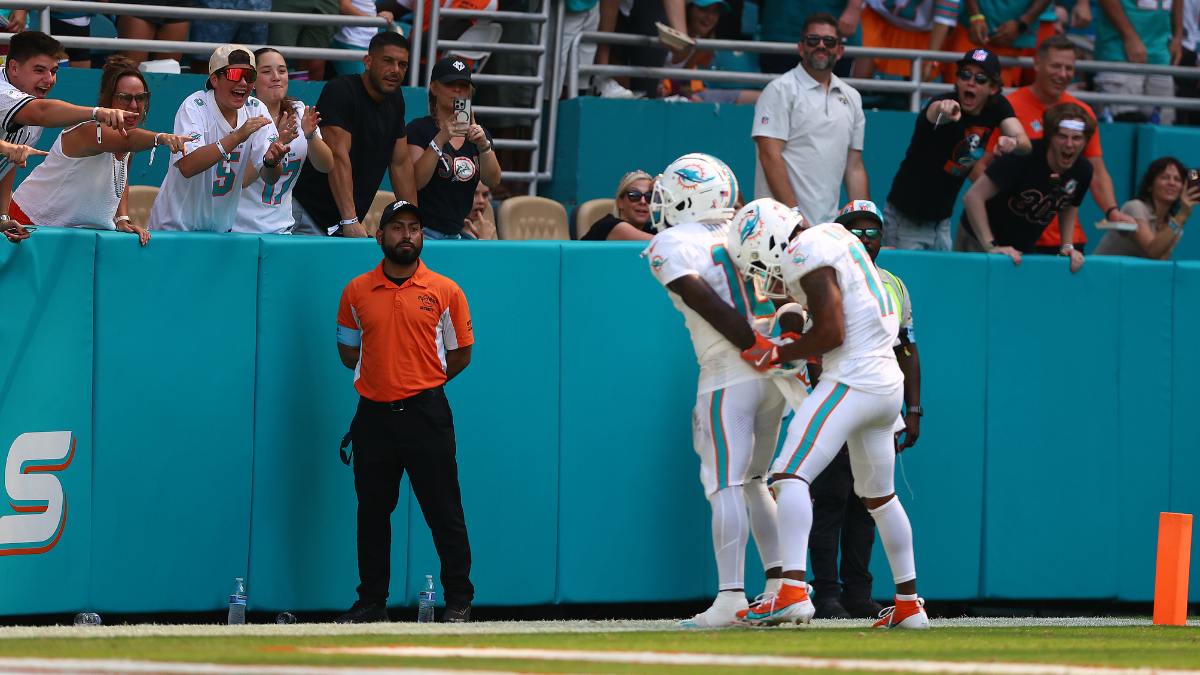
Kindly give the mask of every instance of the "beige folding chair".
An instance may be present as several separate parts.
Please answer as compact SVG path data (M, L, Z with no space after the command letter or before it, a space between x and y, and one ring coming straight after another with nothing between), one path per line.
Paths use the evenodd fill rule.
M565 209L560 203L546 198L533 196L516 196L503 201L497 214L497 225L499 240L569 240L568 216Z
M575 219L575 238L581 240L595 223L606 215L611 214L615 203L613 198L603 198L586 201L578 207Z
M160 187L143 185L132 185L127 187L129 196L128 201L128 210L132 223L142 227L147 227L152 207Z
M369 236L374 237L379 228L383 211L390 204L396 201L396 199L393 192L381 190L377 193L364 219L363 224Z

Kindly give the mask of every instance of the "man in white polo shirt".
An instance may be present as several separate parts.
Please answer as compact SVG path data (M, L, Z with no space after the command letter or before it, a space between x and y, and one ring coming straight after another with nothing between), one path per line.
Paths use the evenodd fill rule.
M843 52L837 18L820 11L805 18L799 47L801 64L768 84L756 104L752 135L757 147L755 198L770 197L798 210L813 225L832 221L839 211L840 187L844 181L849 201L869 199L869 183L862 156L865 123L860 94L832 73L833 68Z

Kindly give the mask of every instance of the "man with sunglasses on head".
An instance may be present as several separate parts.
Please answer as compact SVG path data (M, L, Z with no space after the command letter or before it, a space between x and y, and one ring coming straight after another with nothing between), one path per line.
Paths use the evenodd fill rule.
M44 127L68 127L92 121L117 131L137 124L137 114L101 107L84 107L46 98L56 83L59 59L65 53L60 42L40 31L25 31L15 34L9 43L7 59L0 73L0 118L3 124L3 140L14 145L32 146L36 144ZM0 220L5 229L12 227L20 233L24 228L9 222L8 211L17 165L5 157L0 157Z
M885 205L882 222L890 245L898 249L950 251L952 246L951 218L960 189L976 162L982 158L990 139L996 138L996 153L1028 154L1031 146L1012 107L1001 93L999 57L986 50L977 48L958 61L957 81L954 91L934 96L917 119L910 145L895 177Z
M833 73L833 68L843 51L838 21L828 13L820 12L806 17L803 26L803 39L799 45L801 64L768 84L756 104L751 136L757 145L755 199L770 197L796 210L810 223L830 222L837 215L842 183L850 199L869 199L869 182L862 158L865 123L860 94Z
M848 446L844 445L840 452L812 483L813 522L809 543L813 579L815 618L877 618L882 607L871 598L873 578L868 569L875 536L875 521L863 503L854 493ZM900 308L900 329L892 348L904 377L905 428L896 433L897 453L913 446L920 435L920 366L913 325L911 301L906 287L898 277L876 265L879 276L895 306ZM847 204L835 221L859 239L873 263L881 250L886 219L873 202L860 200Z
M285 115L286 129L277 130L265 105L249 94L257 75L253 55L249 49L240 45L229 44L218 48L209 60L210 73L204 90L190 94L178 110L175 119L174 134L190 137L182 155L174 155L150 214L148 229L157 230L230 232L234 224L246 173L253 168L267 185L274 185L283 174L282 162L290 148L286 144L298 135L295 115Z
M1023 254L1036 253L1038 238L1049 223L1057 217L1062 241L1071 242L1078 209L1093 179L1093 167L1088 161L1079 161L1096 130L1096 120L1082 107L1073 103L1063 103L1046 110L1041 123L1047 131L1044 137L1033 142L1033 151L1027 156L1007 155L996 159L963 197L964 211L959 228L955 248L959 251L1001 254L1010 257L1015 265L1020 265ZM1063 244L1057 255L1070 258L1071 273L1078 271L1084 262L1083 255L1070 244Z

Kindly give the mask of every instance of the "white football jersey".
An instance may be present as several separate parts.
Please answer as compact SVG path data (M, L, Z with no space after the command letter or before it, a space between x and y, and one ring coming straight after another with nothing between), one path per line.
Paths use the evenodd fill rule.
M4 140L10 143L32 146L39 140L43 128L38 126L22 126L15 122L13 118L22 108L30 102L36 100L36 97L21 91L9 82L6 68L0 66L0 119L4 135ZM0 156L0 179L16 168L8 159Z
M292 186L298 177L307 155L309 142L302 133L288 144L290 149L282 165L282 175L274 185L266 184L261 177L244 190L241 196L233 229L234 232L262 234L280 234L289 233L295 224L292 214ZM295 101L294 106L298 128L303 118L305 104ZM319 138L321 133L318 127L314 134Z
M903 385L903 375L896 361L892 347L898 333L900 311L858 238L837 223L826 223L805 230L790 243L783 265L783 274L791 296L807 307L807 297L800 283L801 278L822 267L830 267L835 270L844 308L845 338L843 344L824 355L822 381L829 379L868 393L889 394Z
M768 299L757 297L753 285L740 279L725 246L728 224L715 225L691 223L673 226L657 234L642 255L648 258L651 272L664 287L673 281L689 274L696 274L708 284L717 295L733 307L761 332L768 334L773 324L774 306ZM668 289L668 294L674 305L684 316L701 369L698 390L698 396L762 376L741 357L741 352L696 312L686 305L681 297Z
M219 110L212 91L196 91L183 102L175 117L174 134L191 137L182 154L170 154L170 165L151 211L148 229L161 230L230 232L233 227L243 189L242 182L247 166L253 165L260 173L265 154L271 143L279 137L274 122L265 125L207 170L190 178L185 178L176 166L180 158L205 146L216 143L234 131ZM237 127L256 116L270 117L266 107L252 95L238 111Z

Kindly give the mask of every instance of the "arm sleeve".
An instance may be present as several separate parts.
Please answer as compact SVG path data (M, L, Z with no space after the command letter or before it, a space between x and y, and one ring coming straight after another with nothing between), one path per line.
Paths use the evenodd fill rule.
M646 250L651 272L654 276L664 287L676 279L692 274L699 275L698 267L690 253L689 248L677 240L667 236L661 236Z
M854 106L855 110L855 115L849 149L862 151L864 146L865 128L865 115L862 108L861 102L861 98L855 91L855 102Z
M184 153L170 154L172 164L176 163L180 158L206 145L219 141L219 138L206 138L204 133L203 116L202 108L189 105L191 99L187 99L180 107L175 117L174 134L188 137L192 139L185 143Z
M934 22L952 27L956 26L958 22L958 17L961 0L935 0L934 11Z
M361 346L361 329L352 304L351 287L347 286L344 290L340 302L337 317L337 339L338 343L353 347Z
M1143 220L1153 224L1156 222L1146 203L1138 199L1131 199L1121 206L1121 211L1133 218Z
M13 88L4 90L0 97L0 116L2 116L3 129L7 132L12 132L17 130L21 125L15 123L14 118L17 113L26 105L36 98L32 96Z
M752 124L752 137L768 137L787 141L789 137L789 106L781 87L775 86L777 81L767 85L755 106L754 118Z
M322 126L336 126L349 132L353 132L353 94L342 80L335 79L326 83L321 93L316 107L320 114Z
M472 322L470 317L468 303L461 289L456 286L450 298L448 307L441 319L442 323L444 344L446 350L450 351L469 346L474 343Z

